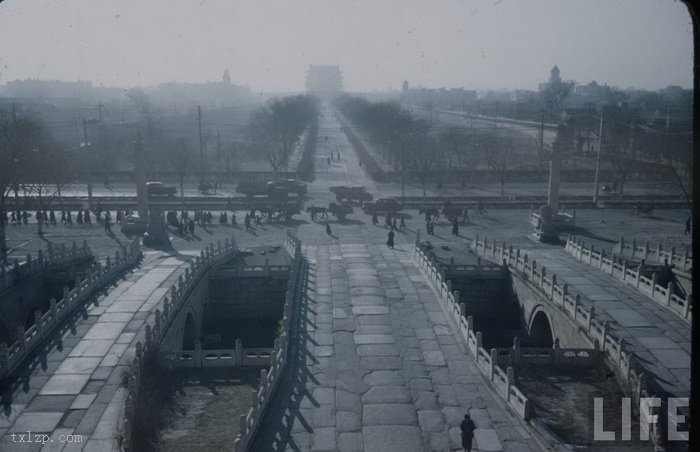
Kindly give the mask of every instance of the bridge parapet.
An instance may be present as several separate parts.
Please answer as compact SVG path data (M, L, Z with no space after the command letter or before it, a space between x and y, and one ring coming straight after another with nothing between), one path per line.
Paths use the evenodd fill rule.
M529 419L531 410L530 403L526 396L518 389L514 382L514 367L507 367L506 372L501 368L497 361L496 349L492 349L489 354L482 346L482 333L474 330L473 317L464 317L465 305L459 303L459 291L452 291L452 282L445 279L444 272L438 269L420 247L416 245L412 252L412 256L433 287L439 294L438 298L443 304L458 326L460 334L463 338L482 375L490 381L496 391L506 402L512 410L525 420ZM501 272L504 267L491 264L482 265L479 260L477 267L478 271Z
M83 305L93 294L98 289L121 275L127 270L132 267L141 259L142 255L138 240L134 240L126 249L126 252L121 254L117 251L113 261L108 257L104 266L98 262L93 265L84 279L71 290L64 286L62 300L50 299L50 309L42 315L38 310L35 314L35 323L25 331L23 326L19 327L18 335L19 339L11 345L0 343L0 380L13 373L31 352L50 335L79 307ZM85 242L82 248L77 248L74 241L69 252L63 245L56 253L50 246L48 256L40 252L38 258L33 260L28 256L25 276L35 271L39 271L49 265L56 265L92 255Z
M248 451L253 442L256 433L259 428L268 406L276 390L283 373L287 365L290 342L290 337L293 333L293 310L300 295L300 289L302 285L302 264L301 241L288 231L285 246L293 259L292 268L290 272L283 311L282 327L269 356L269 370L261 369L260 387L252 392L251 397L252 406L247 415L242 415L239 419L240 424L239 433L234 442L234 448L236 452ZM245 365L246 357L242 357L242 365ZM262 348L256 350L265 352Z
M59 246L53 246L50 242L46 251L39 250L36 259L28 253L23 263L16 259L10 268L4 265L0 266L0 292L1 292L20 281L36 276L50 266L59 266L68 265L72 262L83 259L91 258L93 255L85 240L81 246L77 246L76 242L72 242L72 246L66 247L64 243Z
M565 250L580 261L588 264L635 288L662 306L667 308L690 324L692 317L692 297L690 293L684 298L673 293L673 281L669 282L669 286L666 288L658 284L655 273L651 278L645 277L639 269L627 268L627 261L618 262L613 256L607 257L604 250L596 251L593 245L586 249L585 242L580 238L568 236ZM649 251L648 241L641 250L634 243L628 249L637 249L639 255L654 256ZM655 255L664 257L660 244ZM665 259L674 258L673 248ZM687 263L689 259L685 257L677 259ZM687 256L687 251L683 256Z
M500 247L496 241L489 242L485 237L480 241L478 234L472 244L473 248L482 256L502 262L541 292L542 296L560 308L573 320L595 345L596 349L600 349L608 362L614 369L622 388L633 400L633 406L639 406L640 398L651 397L647 384L647 373L638 363L634 353L625 349L624 339L616 338L609 330L608 322L596 319L594 306L589 300L583 303L584 299L578 294L573 294L567 284L557 280L556 275L548 276L544 266L538 267L534 259L530 262L526 253L521 253L519 249L508 248L504 242ZM641 411L640 415L645 417L645 421L656 428L662 428L663 422L655 423L649 417L650 413ZM660 431L655 431L653 439L656 445L661 445L663 436ZM662 417L666 414L661 412Z
M685 272L690 272L692 269L693 259L688 246L685 246L682 252L677 252L675 246L665 246L660 242L653 247L647 239L643 244L639 244L634 238L630 243L622 237L615 247L615 253L622 257L628 257L632 259L642 259L647 262L661 264L668 262L669 265L674 265L679 269Z

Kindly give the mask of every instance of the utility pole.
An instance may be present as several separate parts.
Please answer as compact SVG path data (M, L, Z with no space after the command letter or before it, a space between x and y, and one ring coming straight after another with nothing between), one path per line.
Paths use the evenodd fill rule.
M87 164L87 175L88 203L88 207L91 211L93 206L92 183L92 156L90 155L88 138L87 127L87 121L84 117L83 122L83 145L85 153L85 161Z
M203 143L202 131L201 118L201 106L198 105L198 128L199 136L200 158L203 163L204 158Z
M219 173L220 173L219 169L221 162L221 149L220 134L220 130L217 130L217 162L216 177L217 183L219 180Z
M599 130L598 147L596 159L595 173L594 184L594 192L593 201L595 206L597 206L598 199L599 185L600 160L603 141L603 108L601 105L600 122Z

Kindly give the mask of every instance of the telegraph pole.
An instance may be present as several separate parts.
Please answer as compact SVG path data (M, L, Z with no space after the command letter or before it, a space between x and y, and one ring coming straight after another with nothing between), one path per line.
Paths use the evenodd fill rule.
M599 130L598 147L596 159L595 173L594 184L594 192L593 201L595 206L597 206L598 199L599 185L600 160L603 141L603 108L601 105L600 122Z
M198 105L198 123L199 139L200 155L200 159L203 163L204 158L203 145L202 129L201 120L201 106Z
M220 134L220 130L217 130L217 162L216 177L217 183L219 180L219 175L220 171L219 169L221 162L221 149Z
M92 182L92 156L90 155L88 138L87 127L87 120L83 118L83 143L86 156L85 155L85 160L87 164L88 168L87 174L88 182L87 180L88 198L88 208L92 211L93 203L93 197L92 193L93 189Z

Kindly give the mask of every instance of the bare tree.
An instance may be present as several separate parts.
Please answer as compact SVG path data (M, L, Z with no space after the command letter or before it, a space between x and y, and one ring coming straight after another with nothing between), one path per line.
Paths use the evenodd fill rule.
M169 157L168 159L178 177L179 181L181 195L184 199L184 179L191 173L193 162L193 150L187 140L183 138L180 139L169 141Z
M19 192L23 187L25 178L32 168L31 163L31 156L33 151L45 145L47 141L47 134L42 124L34 117L0 112L0 262L6 262L8 250L6 236L6 220L5 215L8 210L7 203L10 194L14 192L16 204L19 200ZM14 205L18 208L19 204Z
M513 142L510 128L506 134L503 128L495 127L491 130L483 134L480 138L481 149L488 166L498 175L500 186L500 195L504 198L504 189L507 173L510 167L515 163L516 155L514 151Z

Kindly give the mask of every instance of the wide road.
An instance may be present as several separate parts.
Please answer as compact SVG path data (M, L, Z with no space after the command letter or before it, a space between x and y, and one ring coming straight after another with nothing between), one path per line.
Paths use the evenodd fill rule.
M325 221L302 224L298 231L309 266L308 288L301 308L300 333L292 351L293 358L284 383L272 404L252 450L375 451L399 450L403 451L452 450L460 447L459 421L469 412L477 425L476 450L541 450L521 422L513 416L490 390L461 342L451 329L436 297L410 256L414 234L399 234L396 250L376 243L386 237L387 229L373 226L366 215L356 213L351 220L340 222L331 220L332 236L325 234ZM310 187L311 203L318 205L334 200L327 187L339 184L365 185L371 192L377 189L359 166L356 155L343 135L320 136L316 160L316 180ZM321 130L338 129L338 124L328 108L323 110ZM330 154L338 152L341 158L328 161Z

